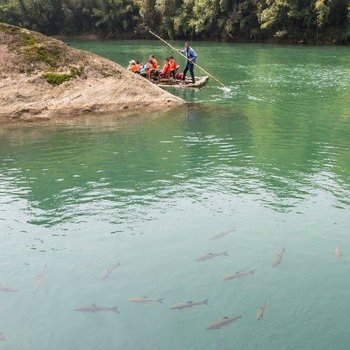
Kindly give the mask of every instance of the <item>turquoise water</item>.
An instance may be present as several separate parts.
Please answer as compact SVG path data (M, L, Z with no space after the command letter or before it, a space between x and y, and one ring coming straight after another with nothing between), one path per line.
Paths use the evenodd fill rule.
M348 311L350 250L350 68L349 49L340 47L307 47L205 43L195 43L201 63L229 86L229 92L220 89L212 82L200 91L173 91L193 104L178 110L138 115L81 117L52 122L2 125L0 129L0 236L2 251L0 257L0 333L7 338L0 342L0 350L89 349L209 350L214 349L348 349L350 316ZM145 59L150 51L160 56L170 53L156 42L71 42L73 46L89 49L124 64L131 58ZM243 314L242 319L218 330L207 330L208 324L225 316L234 317ZM93 304L108 308L119 306L119 315L113 312L83 313L73 310ZM169 310L175 303L209 300L208 304L181 310ZM227 274L255 269L255 273L240 279L222 281ZM128 302L128 298L145 297L164 300L147 305ZM194 261L205 254L225 252L229 254L201 262ZM285 251L280 266L272 268L272 261L283 247ZM255 313L266 302L264 318L257 322ZM107 279L101 280L107 270L119 263ZM338 260L334 253L338 244L344 254ZM234 229L231 233L213 241L215 235Z

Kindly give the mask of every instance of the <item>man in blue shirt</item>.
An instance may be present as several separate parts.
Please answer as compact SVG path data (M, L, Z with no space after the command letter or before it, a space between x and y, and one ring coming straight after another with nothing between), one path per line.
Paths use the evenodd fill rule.
M197 58L198 57L196 52L190 47L188 42L185 42L185 48L179 51L184 55L185 55L187 59L187 63L183 73L183 80L185 80L187 72L188 72L189 69L191 76L193 85L195 83L194 68L194 64Z

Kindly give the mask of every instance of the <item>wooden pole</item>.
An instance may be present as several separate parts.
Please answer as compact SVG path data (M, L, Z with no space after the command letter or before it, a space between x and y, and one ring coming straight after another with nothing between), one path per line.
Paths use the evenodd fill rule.
M160 40L172 49L182 56L187 60L188 60L187 56L178 51L178 50L169 43L163 39L155 33L148 28L146 28L151 34ZM192 62L193 64L209 76L218 83L225 88L227 88L221 81L212 75L203 68L194 62Z

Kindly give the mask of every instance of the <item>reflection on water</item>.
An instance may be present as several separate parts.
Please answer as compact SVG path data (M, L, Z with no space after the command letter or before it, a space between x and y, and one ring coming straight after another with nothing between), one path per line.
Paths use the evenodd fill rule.
M85 216L97 215L101 219L124 222L132 207L131 223L136 215L147 220L149 208L160 209L164 206L181 206L181 198L191 198L191 202L202 202L204 196L221 193L225 196L252 196L263 204L282 212L295 208L314 192L323 189L334 196L335 206L349 205L349 172L350 162L344 162L348 157L348 139L338 134L332 135L334 130L323 130L322 138L328 142L320 140L317 135L313 136L314 126L293 120L292 125L278 124L273 120L252 120L240 111L233 112L225 108L212 109L205 106L182 111L174 111L148 121L136 116L129 127L121 126L118 119L108 119L105 125L103 120L97 125L31 125L11 126L3 130L2 140L1 204L6 205L22 198L30 202L30 207L24 207L31 212L33 222L49 225ZM211 201L202 205L209 207ZM104 210L97 210L96 205Z
M343 48L281 48L271 51L258 45L218 45L222 50L222 67L231 90L225 92L212 85L200 91L176 91L190 101L207 101L169 112L140 115L86 117L48 123L2 125L0 131L0 236L2 251L0 258L0 308L4 317L0 318L0 345L7 349L153 349L346 349L348 342L347 290L350 286L348 275L350 184L350 112L348 103L349 67L342 59ZM129 50L149 50L126 43L120 46L120 57L129 56ZM201 55L218 50L214 44L198 44ZM232 49L236 55L235 63L227 64ZM335 326L329 327L330 318Z

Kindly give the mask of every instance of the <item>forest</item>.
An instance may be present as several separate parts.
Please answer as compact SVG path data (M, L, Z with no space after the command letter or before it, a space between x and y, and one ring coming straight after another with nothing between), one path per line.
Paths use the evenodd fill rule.
M241 41L276 41L296 43L350 43L350 0L1 0L0 9L0 21L38 31L50 35L75 36L90 33L106 39L114 39L135 38L146 39L151 37L144 28L148 27L167 38L174 39Z

